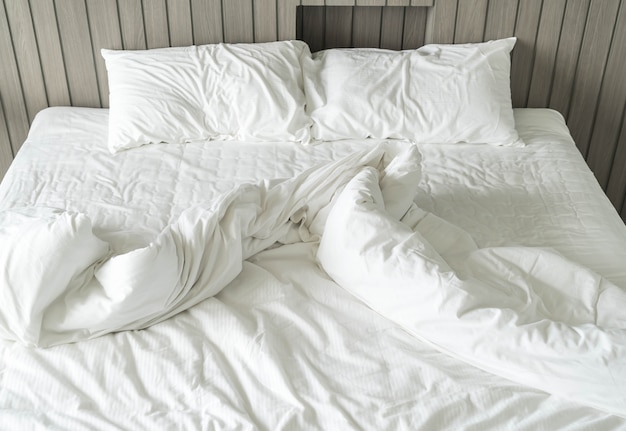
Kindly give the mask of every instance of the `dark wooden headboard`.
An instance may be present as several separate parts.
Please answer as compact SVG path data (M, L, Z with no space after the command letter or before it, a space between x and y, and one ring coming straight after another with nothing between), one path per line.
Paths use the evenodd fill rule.
M626 85L626 1L610 0L436 0L433 8L405 7L344 7L302 6L298 9L297 34L315 50L337 47L376 47L392 49L413 49L428 43L454 43L477 42L516 35L518 41L512 55L511 89L514 107L548 107L560 111L565 117L578 147L622 218L626 219Z
M376 46L393 49L414 48L427 43L474 42L514 35L519 39L512 58L512 90L515 107L550 107L558 110L566 117L578 146L614 205L626 221L626 131L624 127L626 107L626 0L0 0L0 179L19 150L35 114L46 106L63 105L108 107L108 87L105 67L99 52L101 48L138 49L222 42L256 42L300 38L310 43L313 50L341 46Z

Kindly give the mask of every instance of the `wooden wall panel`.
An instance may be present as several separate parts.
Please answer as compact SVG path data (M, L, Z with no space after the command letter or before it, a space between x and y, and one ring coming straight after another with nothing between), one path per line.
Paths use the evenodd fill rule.
M456 23L458 0L437 0L432 8L428 8L425 43L453 43ZM469 0L460 0L464 2Z
M3 107L1 102L0 105L0 181L8 169L13 158L14 154L11 148L9 135Z
M158 48L170 46L170 41L168 23L166 0L143 0L143 22L146 39L146 44L147 48Z
M526 106L535 56L535 45L539 20L541 13L542 0L525 0L520 2L518 8L515 35L517 38L516 46L512 54L511 67L511 89L513 104L515 106Z
M387 49L399 50L403 49L403 42L404 22L405 8L397 7L387 7L382 10L381 28L380 37L380 48Z
M31 2L31 13L37 39L38 51L48 102L50 106L64 106L71 105L65 67L58 28L55 8L53 0L39 0L35 2Z
M339 6L326 9L324 35L324 43L323 47L328 48L339 48L352 46L352 31L353 9L352 7L340 6Z
M237 42L254 42L254 24L252 2L251 0L230 0L222 2L223 14L224 37L224 41L228 43Z
M557 49L560 41L562 24L566 5L566 0L551 0L543 3L535 47L535 54L533 67L531 75L532 79L530 86L527 104L528 107L541 107L548 106L551 88L553 80L553 75Z
M403 29L403 42L402 49L415 49L425 44L425 31L428 14L428 9L419 7L412 7L405 10Z
M518 7L518 0L500 0L496 1L490 1L488 6L486 23L484 33L484 40L493 40L508 37L514 35L515 29L515 24L517 19Z
M2 54L0 64L0 103L5 109L4 116L10 139L10 143L13 155L17 152L26 136L29 127L29 123L24 96L22 92L22 83L17 64L5 7L4 2L0 4L0 51ZM5 148L2 153L7 155L8 151Z
M574 83L570 111L568 115L568 124L572 134L582 154L586 157L589 149L589 142L595 118L602 81L615 24L620 0L592 0L589 10Z
M353 20L352 45L355 47L379 47L380 45L381 26L382 16L382 8L378 7L354 7Z
M466 1L460 0L458 4L454 38L454 43L460 43L479 42L483 41L485 24L487 15L488 0L478 0Z
M91 31L91 37L93 53L96 68L97 80L99 88L101 104L104 107L108 107L108 97L109 91L107 75L105 63L100 51L100 47L106 46L112 49L122 49L123 47L121 36L121 31L118 16L117 4L115 0L87 0L87 8L89 19L89 24Z
M22 82L27 84L22 86L27 113L31 122L38 111L46 107L48 103L43 78L39 55L31 55L38 52L38 48L31 14L29 4L24 2L6 2L6 11L16 60Z
M625 103L623 96L626 92L626 72L624 68L626 61L626 3L622 2L615 31L613 35L599 98L597 113L593 125L588 154L587 161L602 187L607 188L612 168L618 170L626 171L626 165L615 166L613 162L620 130L619 126L624 115Z
M143 12L141 0L125 0L122 7L118 9L122 43L123 49L132 50L146 49L147 45L145 29L143 22Z
M555 60L553 86L551 92L549 105L560 112L566 117L568 117L571 98L582 41L585 29L590 0L568 0L561 30L561 34L565 36L561 38L557 50L557 56Z
M55 105L108 106L107 73L99 52L101 48L139 49L223 42L261 42L294 38L299 35L309 42L313 50L332 47L373 46L391 49L412 49L427 43L475 42L515 35L519 40L512 57L512 92L515 106L550 107L564 114L580 149L613 203L626 220L626 129L623 125L626 117L626 82L622 77L626 64L626 0L0 0L0 168L0 177L24 140L33 117L42 108Z
M191 0L192 12L192 19L194 43L199 45L204 44L218 43L223 42L223 28L221 0Z
M170 46L188 46L194 44L192 24L191 3L187 0L167 0L167 5L168 27L170 38Z
M255 0L253 4L254 8L254 42L268 42L277 40L278 35L277 28L276 0Z
M56 12L64 61L66 66L67 81L69 87L71 104L77 106L100 107L101 103L97 78L93 49L90 42L91 36L85 3L72 0L55 0Z

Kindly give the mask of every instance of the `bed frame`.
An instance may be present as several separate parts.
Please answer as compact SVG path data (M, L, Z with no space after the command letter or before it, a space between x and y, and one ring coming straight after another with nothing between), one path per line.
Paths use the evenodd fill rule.
M0 179L25 139L29 126L37 112L48 106L63 105L108 107L108 90L105 66L99 54L100 48L137 49L221 42L258 42L299 37L308 42L314 51L330 47L369 46L396 49L414 48L429 43L473 42L514 35L519 39L513 54L512 90L515 107L552 107L564 115L580 150L622 218L626 219L626 89L623 73L626 67L626 0L123 0L1 0L0 8Z

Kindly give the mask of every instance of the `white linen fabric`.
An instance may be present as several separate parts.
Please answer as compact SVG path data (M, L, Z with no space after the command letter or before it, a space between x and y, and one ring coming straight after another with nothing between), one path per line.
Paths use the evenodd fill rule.
M395 191L394 201L403 201L407 208L417 184L408 170L417 166L414 147L408 147L395 163L384 166L383 146L356 153L336 162L308 170L290 180L277 184L265 183L238 187L204 206L197 206L184 211L176 221L168 226L147 246L110 256L109 247L94 234L87 216L48 208L23 208L0 211L0 239L5 246L0 254L0 266L6 269L0 277L0 336L31 346L44 347L83 340L115 331L144 328L170 317L218 293L241 272L243 261L278 242L318 238L324 232L309 232L310 222L316 220L323 226L326 220L317 215L331 203L334 194L364 166L378 166L385 171L388 184L395 177L399 178L389 188Z
M426 45L416 50L395 51L379 49L332 49L315 53L312 58L303 56L304 84L308 111L313 123L311 133L314 138L328 141L353 138L390 138L405 139L420 143L480 143L515 146L523 145L516 131L510 92L510 53L516 42L515 37L481 43L445 45L441 44Z
M412 333L444 351L486 370L518 382L626 417L626 315L626 292L595 273L543 248L517 247L477 248L470 236L457 228L415 207L400 222L385 211L384 190L380 189L378 172L368 169L355 176L336 200L328 217L317 256L326 272L339 284L363 300L382 315L398 323Z
M288 244L263 251L244 261L241 273L218 294L145 330L114 333L86 341L43 349L28 348L16 342L0 340L0 424L9 429L55 428L60 429L387 429L410 430L451 429L511 429L626 430L624 418L503 378L436 349L369 307L332 281L316 262L316 242ZM312 167L341 159L376 142L372 141L345 141L305 146L295 144L221 141L187 144L150 145L112 155L106 150L107 110L53 107L38 114L30 134L0 186L0 211L32 206L61 208L66 212L86 214L94 232L116 255L145 246L190 207L203 206L241 184L292 177ZM424 211L408 210L407 198L384 202L395 209L394 218L433 214L420 222L421 233L430 221L445 220L459 228L452 250L467 232L472 238L466 247L550 247L567 260L595 272L623 290L626 285L626 235L623 224L576 149L561 116L552 110L516 110L516 122L526 146L518 149L470 145L417 145L421 156L415 203ZM390 180L414 172L414 168L387 172Z
M280 41L256 44L220 44L133 51L101 50L107 67L110 97L109 149L113 152L158 142L179 143L210 139L229 139L271 141L291 141L308 142L310 121L306 114L300 57L311 55L308 46L302 41Z

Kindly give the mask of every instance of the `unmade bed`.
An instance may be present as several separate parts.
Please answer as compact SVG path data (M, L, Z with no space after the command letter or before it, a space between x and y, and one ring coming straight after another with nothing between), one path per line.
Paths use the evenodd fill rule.
M301 97L270 107L231 134L218 126L246 114L249 92L212 127L213 134L168 141L154 135L197 130L182 106L162 105L163 118L138 118L132 107L150 102L124 93L106 109L55 107L40 112L0 188L0 257L3 262L0 357L0 429L481 429L626 429L626 321L623 314L626 283L626 229L579 153L559 112L546 109L510 109L510 128L484 131L493 110L469 112L477 127L462 138L452 133L470 123L439 127L448 115L424 120L424 135L411 135L416 122L392 123L392 110L373 120L367 109L346 107L322 76L332 62L334 79L361 61L385 59L386 52L339 50L312 58L303 44L278 43L240 48L271 51L297 67L284 98L302 90ZM237 71L245 70L235 52L227 52ZM374 91L380 90L379 76L365 76ZM268 75L262 72L261 87L267 91ZM129 88L126 80L110 94ZM434 57L432 46L419 56ZM110 129L113 116L120 128Z

